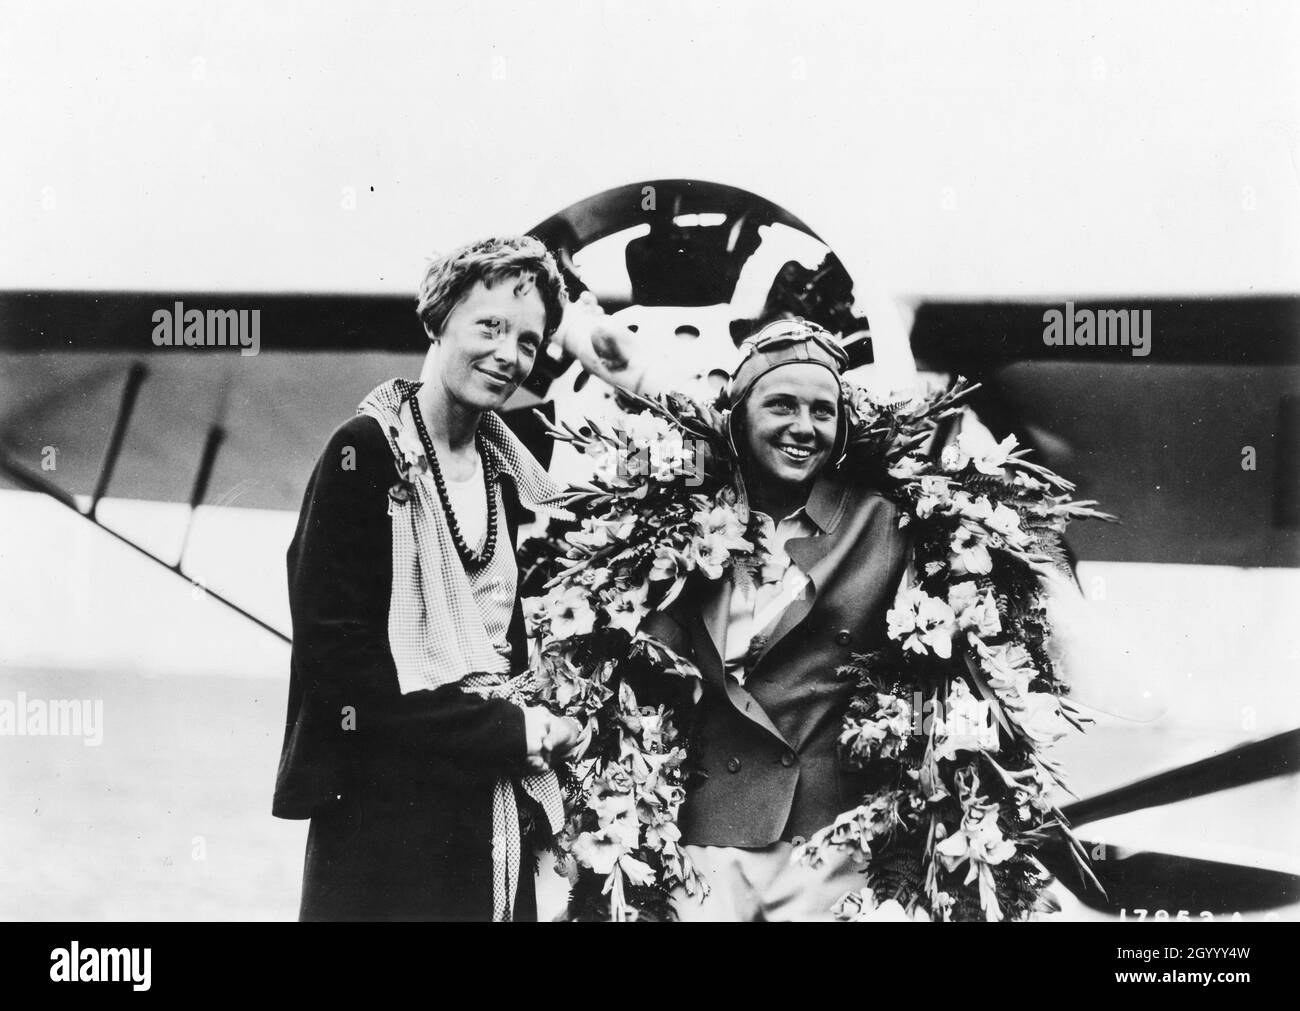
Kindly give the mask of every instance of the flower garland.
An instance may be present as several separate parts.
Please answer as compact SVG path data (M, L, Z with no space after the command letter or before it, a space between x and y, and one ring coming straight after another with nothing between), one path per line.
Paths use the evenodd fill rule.
M840 900L835 911L843 919L867 919L891 899L910 912L938 919L1022 919L1046 908L1047 873L1033 853L1055 833L1065 839L1081 871L1091 877L1084 854L1047 792L1063 775L1049 753L1053 742L1082 723L1050 654L1042 577L1066 568L1060 533L1072 518L1111 518L1070 496L1074 486L1026 458L1013 436L980 455L960 439L933 462L924 453L941 421L956 414L972 388L959 381L952 389L917 402L879 403L849 382L849 471L899 503L902 524L911 526L913 578L888 613L888 646L841 669L858 684L840 735L844 760L864 770L871 785L861 804L806 841L797 856L815 865L831 847L848 847L866 871L865 886ZM689 783L689 717L701 690L700 671L647 632L647 619L676 600L689 579L771 579L757 519L749 514L718 410L676 394L654 399L629 396L632 411L605 426L547 427L596 463L591 483L573 489L561 503L580 519L578 528L525 546L548 579L543 595L524 600L533 659L528 700L584 722L588 745L566 772L569 820L555 845L572 886L568 915L573 919L671 919L673 889L700 896L708 887L681 847L676 818ZM660 704L641 705L638 690Z

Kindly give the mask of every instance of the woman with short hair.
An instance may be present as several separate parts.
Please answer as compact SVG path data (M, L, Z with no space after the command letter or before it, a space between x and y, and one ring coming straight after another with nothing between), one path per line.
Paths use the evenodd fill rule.
M530 844L559 830L563 817L559 787L550 767L576 745L577 725L511 700L512 681L527 665L513 541L521 510L543 511L561 489L495 414L528 376L544 344L560 326L566 302L564 283L551 254L534 237L506 237L476 242L432 263L421 285L417 310L431 343L418 382L392 379L369 393L353 418L333 433L313 472L287 559L294 636L286 729L273 810L281 818L310 818L300 915L303 920L523 920L537 918Z
M682 920L782 920L831 919L834 902L861 880L849 850L836 851L812 867L791 859L800 844L860 802L864 777L840 760L838 741L855 686L836 672L854 655L882 647L886 638L886 614L905 575L910 549L897 506L843 463L849 430L842 375L848 360L834 337L812 321L792 317L773 322L745 341L724 393L730 439L751 511L756 515L768 553L769 579L692 579L670 607L649 614L642 629L698 666L704 690L694 720L694 761L700 772L688 793L678 821L685 850L710 886L703 900L676 894L676 912ZM586 335L601 360L597 375L645 394L660 393L649 356L637 337L613 326L587 327Z

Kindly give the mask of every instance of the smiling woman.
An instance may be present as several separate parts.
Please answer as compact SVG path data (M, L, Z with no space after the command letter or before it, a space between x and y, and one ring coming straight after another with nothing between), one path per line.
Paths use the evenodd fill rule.
M466 423L476 424L479 413L500 408L530 372L545 337L555 332L563 316L564 288L552 258L539 241L528 237L517 240L490 240L472 245L430 266L420 289L417 311L433 346L422 373L422 380L437 380L420 399L422 408L440 407L452 431L436 425L450 451L463 453L472 440L465 438Z
M826 331L801 319L776 321L746 340L741 350L746 354L728 385L727 397L732 448L742 462L746 487L757 508L778 518L790 515L806 502L812 482L828 463L838 465L844 451L846 431L845 409L839 376L848 361L845 353Z
M273 812L281 817L310 819L300 916L304 919L532 919L537 914L529 865L535 825L544 838L562 823L560 792L551 766L577 743L576 725L512 700L512 678L526 662L513 542L520 508L542 511L560 489L494 414L527 377L542 344L561 324L565 290L554 260L535 238L496 238L473 244L429 266L417 309L431 342L418 382L395 379L370 392L353 419L337 429L314 470L288 557L293 640L288 713Z
M806 500L808 485L829 460L835 442L839 419L839 387L835 376L819 365L800 363L764 375L756 381L735 422L740 437L737 442L743 453L756 506L770 515L786 516Z

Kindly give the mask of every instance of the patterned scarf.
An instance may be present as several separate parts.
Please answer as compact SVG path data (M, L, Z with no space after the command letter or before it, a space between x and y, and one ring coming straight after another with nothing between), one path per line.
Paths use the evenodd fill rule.
M486 697L510 698L518 684L509 678L509 662L496 645L504 639L505 629L479 611L470 578L517 583L517 568L509 538L504 537L485 568L469 577L457 553L433 480L416 478L408 502L388 501L392 528L392 578L388 635L402 694L455 684ZM484 460L485 481L490 468L512 477L522 506L539 513L570 519L569 514L552 503L565 487L552 478L495 413L485 412L479 425L489 460ZM521 864L520 822L513 781L502 777L493 788L493 920L511 920ZM357 412L377 420L399 465L404 458L392 431L401 432L400 407L420 386L396 378L380 385L363 400ZM521 777L522 790L541 804L553 834L564 824L562 795L554 772ZM503 508L499 486L494 504L500 518Z

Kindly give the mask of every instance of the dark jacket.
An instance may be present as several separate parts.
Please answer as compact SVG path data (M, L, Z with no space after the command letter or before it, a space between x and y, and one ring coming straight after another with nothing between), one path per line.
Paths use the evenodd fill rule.
M679 820L685 843L753 848L809 835L861 801L862 777L844 768L838 756L838 738L855 683L836 674L852 655L880 647L886 638L885 613L892 603L907 560L907 541L898 526L898 507L877 493L825 476L816 483L804 508L824 534L787 541L786 552L811 581L806 593L787 607L749 670L744 687L722 672L731 583L699 581L665 612L651 616L647 630L696 662L704 678L704 693L695 725L693 754L705 777L690 789Z
M489 919L491 915L491 796L495 779L524 772L526 744L522 709L503 700L485 700L452 686L402 695L387 637L392 573L392 544L388 490L398 479L394 458L376 420L358 415L335 431L312 473L288 556L289 594L294 633L285 734L272 811L278 818L310 818L301 914L303 919ZM519 509L511 482L503 477L509 537L501 536L497 550L512 550ZM509 632L517 669L527 658L518 599ZM519 890L526 917L532 904L531 878L525 873Z

